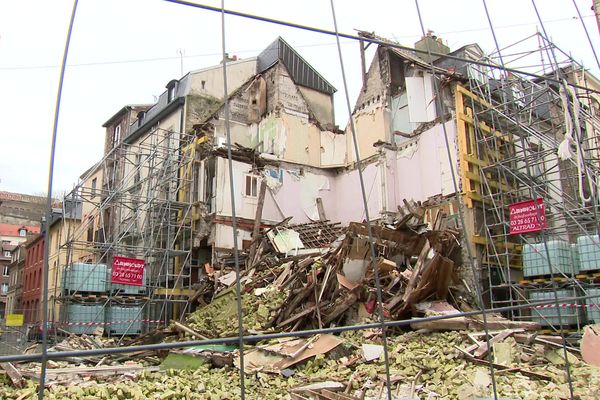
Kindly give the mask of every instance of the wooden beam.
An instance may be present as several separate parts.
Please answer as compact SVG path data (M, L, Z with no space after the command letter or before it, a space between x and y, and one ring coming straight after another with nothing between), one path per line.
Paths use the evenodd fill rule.
M262 219L262 215L265 197L267 186L263 178L260 185L258 200L255 216L252 234L252 243L249 252L248 259L248 263L246 266L248 269L252 267L255 254L256 254L256 250L260 242L260 228Z

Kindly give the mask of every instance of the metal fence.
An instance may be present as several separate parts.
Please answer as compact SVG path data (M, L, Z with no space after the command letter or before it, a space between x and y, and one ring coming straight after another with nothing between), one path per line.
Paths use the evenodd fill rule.
M392 390L387 352L386 333L388 328L395 327L407 326L412 322L432 321L467 316L481 315L486 333L486 346L490 349L490 345L486 315L490 312L497 312L536 306L551 305L555 303L558 309L558 299L556 298L532 304L491 309L483 308L475 311L429 317L411 320L393 321L385 321L381 296L382 290L378 280L377 272L378 268L374 268L377 285L377 301L379 318L378 322L372 324L322 329L289 333L290 332L262 335L244 336L244 330L242 316L239 261L237 257L236 216L232 214L235 249L234 251L235 257L237 283L236 292L239 321L239 331L237 337L209 340L193 341L182 343L163 343L155 345L132 346L128 348L111 348L80 351L67 351L47 353L47 346L43 346L42 353L23 355L16 357L3 357L1 361L42 361L42 367L39 387L44 388L45 370L48 359L58 359L75 356L85 356L112 353L125 353L145 350L168 349L182 347L188 347L201 344L238 343L242 349L244 344L252 340L270 339L293 336L306 336L319 333L335 333L347 330L355 330L380 328L383 336L387 398L392 399ZM27 340L28 336L28 327L11 328L3 325L0 352L4 355L14 355L22 353L30 344ZM334 32L298 25L240 13L234 13L230 11L226 13L262 21L266 23L275 23L301 29L310 30L326 34L358 40L355 36L337 33L337 24ZM231 143L229 131L229 116L227 94L226 62L223 67L225 77L224 81L226 130L228 138L228 148L231 149ZM240 354L240 398L244 399L246 395L244 385L245 380L243 350ZM565 353L565 371L570 393L569 398L574 398L568 358ZM489 355L489 365L494 398L499 398L496 390L494 374L496 367ZM213 7L196 5L183 1L170 0L171 2L216 11L221 11L223 15L223 24L226 11ZM361 187L365 210L365 219L369 222L368 209L361 175ZM373 238L370 225L367 223L369 240L374 257ZM435 87L437 102L442 101L437 83ZM224 41L225 26L223 26L223 55L226 60L226 49ZM352 125L352 135L357 153L356 134ZM418 1L416 3L419 19L423 27ZM44 305L47 305L47 286L49 282L45 281L46 290ZM582 296L578 298L569 298L568 301L576 301L586 298ZM346 100L348 104L348 111L351 115L349 99L346 94ZM461 201L459 190L454 190L457 194L457 200ZM478 293L479 303L483 305L481 293ZM563 349L566 354L566 341L563 340ZM338 49L342 66L340 46L338 41ZM335 22L335 14L332 1L332 12ZM377 40L367 40L373 43L382 43ZM437 72L431 64L434 77ZM40 398L43 398L43 390L40 390ZM489 21L490 17L486 7L486 14ZM393 44L384 43L391 46L402 48ZM357 162L359 171L361 171L360 162ZM75 13L70 21L72 26ZM229 161L231 164L231 153L229 153ZM508 68L499 68L507 72ZM229 178L232 186L234 180ZM429 56L433 53L428 50ZM236 205L232 204L233 211ZM63 63L63 76L64 74L64 61ZM498 66L490 65L496 69ZM442 103L439 108L444 108ZM357 155L357 161L361 158ZM57 108L57 120L58 116L58 106ZM42 309L47 310L47 306ZM468 245L464 248L469 249ZM56 135L56 126L54 134Z

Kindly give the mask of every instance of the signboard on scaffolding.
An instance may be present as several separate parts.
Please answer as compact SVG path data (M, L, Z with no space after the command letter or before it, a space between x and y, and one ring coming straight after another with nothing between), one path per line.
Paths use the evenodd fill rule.
M547 228L547 222L545 214L545 206L542 198L538 198L537 200L529 200L509 205L510 217L510 234L513 235L540 231Z
M143 286L143 283L145 260L116 256L113 258L112 271L112 277L111 282L114 284L120 284L136 286Z
M24 322L24 315L22 314L7 314L6 317L6 321L5 323L7 327L19 327L23 326Z

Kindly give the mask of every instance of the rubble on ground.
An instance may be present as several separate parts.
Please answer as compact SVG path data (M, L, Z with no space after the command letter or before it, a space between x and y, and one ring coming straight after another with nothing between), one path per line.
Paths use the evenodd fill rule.
M392 392L396 399L468 399L493 398L490 373L486 355L479 358L467 355L470 345L482 346L484 334L476 332L453 332L412 332L390 337L388 342ZM284 399L385 399L385 369L382 355L371 361L366 361L364 345L378 346L382 344L380 332L372 331L348 331L336 337L336 342L313 352L317 354L283 370L269 371L265 368L247 372L245 382L247 398ZM208 361L181 369L170 368L162 371L158 365L113 375L90 371L77 376L75 370L83 366L72 366L70 372L64 374L72 379L69 384L50 381L46 394L46 399L239 399L239 370L234 366L213 367ZM502 336L494 343L503 343L510 348L510 357L500 354L499 347L493 345L492 356L495 363L495 377L499 398L520 399L569 399L563 359L548 355L558 347L535 342L535 335L521 332L492 331L492 337ZM574 348L569 357L572 361L571 372L575 394L579 399L596 399L600 394L600 369L584 364ZM0 399L28 399L33 397L36 386L35 380L29 378L22 389L13 388L7 378L1 378ZM246 352L266 351L273 355L274 347L289 354L292 347L285 347L286 342L272 341L247 347ZM121 363L124 369L132 364ZM334 393L339 397L331 397L330 393Z
M351 223L346 229L324 222L296 226L280 225L269 230L254 242L241 272L242 302L244 330L248 334L350 325L360 319L376 320L377 272L381 283L384 314L388 319L402 319L424 315L427 311L414 306L426 300L448 301L457 308L470 303L471 294L457 277L461 254L459 229L449 227L444 212L438 212L430 225L424 222L425 209L421 204L405 201L405 206L389 218L389 222L369 227L363 223ZM189 326L207 337L233 336L238 332L238 319L235 298L235 271L229 261L215 266L207 266L207 272L194 298L203 303L188 319ZM374 239L372 256L368 233L370 227Z
M325 221L297 226L282 224L262 233L240 258L244 263L241 273L243 324L246 335L373 323L378 321L376 272L382 288L382 309L386 320L409 320L410 325L388 330L389 367L393 399L470 399L493 398L490 365L494 368L499 399L569 399L564 365L569 362L575 395L582 399L600 398L600 369L582 361L578 348L569 346L567 362L554 337L540 337L535 323L508 320L499 315L487 313L487 341L480 315L430 321L410 320L414 317L445 315L474 309L473 294L459 275L461 264L460 231L439 211L425 224L425 208L419 203L405 202L405 206L378 226L352 222L346 229ZM48 362L47 399L239 399L240 350L230 345L209 345L169 351L152 351L65 359ZM246 398L303 400L307 399L376 400L386 398L382 330L374 324L372 329L247 343L243 350ZM189 301L197 309L184 321L179 321L123 343L93 335L72 335L53 347L50 352L174 341L235 337L239 332L236 293L236 275L231 258L221 257L219 265L205 265L205 275ZM40 363L7 363L0 365L0 398L25 400L34 396ZM374 238L374 258L367 235L370 227ZM585 357L593 357L588 345Z

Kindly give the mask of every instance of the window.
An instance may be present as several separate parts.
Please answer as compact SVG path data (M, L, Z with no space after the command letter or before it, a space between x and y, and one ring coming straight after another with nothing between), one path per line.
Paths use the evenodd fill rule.
M140 181L141 177L141 171L140 173L141 165L141 154L136 154L135 159L135 169L136 167L134 178L134 183L138 183Z
M6 283L2 283L1 290L1 294L5 295L6 293L7 295L8 289L8 284Z
M117 125L114 129L112 145L115 147L120 143L121 131L121 126L119 125Z
M137 115L138 122L138 126L141 126L143 124L145 115L145 111L139 111Z
M11 255L10 251L4 251L4 257L11 257Z
M167 103L168 103L172 102L175 98L176 93L176 89L178 81L176 80L172 80L166 85L167 93Z
M87 241L89 242L93 242L94 240L94 225L95 221L93 217L89 217L88 222L87 237Z
M257 195L258 177L254 175L246 175L245 180L245 195L251 197L257 197Z
M9 276L9 268L8 266L4 266L3 271L3 276L5 277Z
M93 178L91 184L91 195L93 198L96 194L97 182L97 178Z
M20 228L19 231L19 236L21 237L25 237L27 234L27 229L25 228Z

